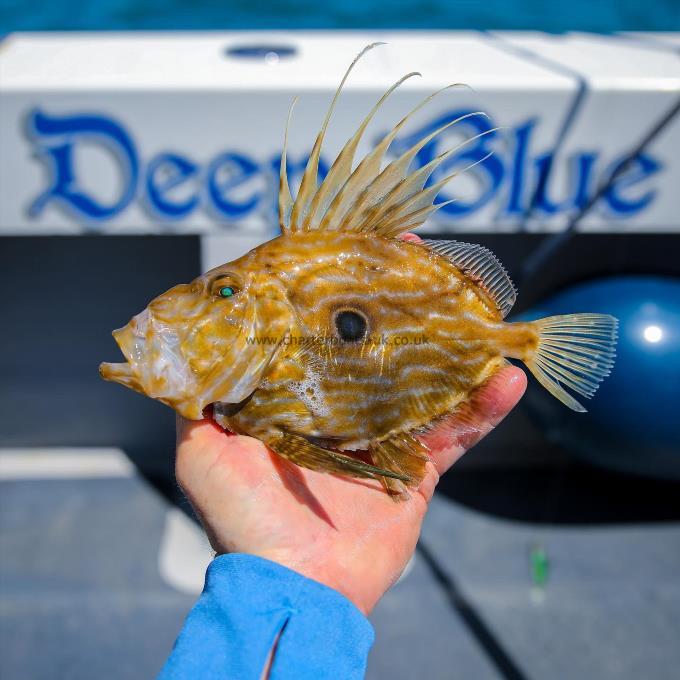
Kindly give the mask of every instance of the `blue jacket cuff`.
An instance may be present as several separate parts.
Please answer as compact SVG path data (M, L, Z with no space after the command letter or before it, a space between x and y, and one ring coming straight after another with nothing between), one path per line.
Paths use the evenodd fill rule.
M366 617L346 598L337 591L274 562L248 554L230 554L217 557L209 566L203 593L188 616L171 655L159 676L163 680L186 678L201 680L211 678L259 679L272 646L280 633L270 675L270 680L342 678L351 679L364 677L368 652L374 640L374 631Z

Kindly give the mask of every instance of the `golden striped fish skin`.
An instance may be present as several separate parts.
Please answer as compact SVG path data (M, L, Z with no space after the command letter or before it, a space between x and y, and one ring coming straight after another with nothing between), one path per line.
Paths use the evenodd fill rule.
M281 343L261 385L236 415L220 417L220 422L228 428L269 440L281 429L336 443L339 449L366 448L397 433L419 429L467 399L472 391L504 364L504 356L519 356L537 344L537 331L529 324L504 324L497 308L482 288L443 257L421 245L397 239L376 239L369 235L308 233L278 237L229 266L214 271L222 275L238 272L238 278L250 280L246 294L261 297L260 289L269 291L262 305L266 310L270 300L285 300L290 307L290 326L283 339L269 333L246 342ZM342 341L335 324L338 314L347 311L358 314L366 321L365 333L356 341Z
M388 492L401 499L406 486L416 486L424 476L429 453L417 436L449 412L462 412L472 393L511 358L520 359L551 394L576 411L586 410L565 388L590 398L614 364L617 319L603 314L571 314L522 323L504 322L517 294L507 274L493 254L479 246L452 241L414 241L397 237L422 224L443 203L434 203L438 192L454 175L427 183L440 164L472 139L440 155L425 166L410 172L411 161L426 144L459 121L450 121L387 163L388 148L412 115L447 88L421 101L356 166L353 159L364 131L384 101L410 74L396 82L370 111L320 183L318 173L321 145L343 83L369 45L351 64L330 105L293 202L288 185L285 136L280 170L279 219L282 234L240 258L162 294L114 335L127 361L99 366L101 375L166 403L186 418L200 419L211 404L215 420L227 429L257 437L283 458L310 469L381 480ZM459 119L484 114L472 111Z

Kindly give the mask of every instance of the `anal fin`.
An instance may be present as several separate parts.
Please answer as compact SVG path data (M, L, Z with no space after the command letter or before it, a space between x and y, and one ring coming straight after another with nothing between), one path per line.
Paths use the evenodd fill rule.
M424 477L427 463L429 459L428 453L429 449L409 433L401 433L371 446L370 453L374 463L378 466L398 474L399 478L384 476L380 479L387 493L396 500L402 500L408 498L407 487L417 487Z
M279 438L266 443L277 454L295 464L312 470L338 474L354 477L376 479L390 478L396 480L409 481L409 476L396 470L384 469L364 462L348 455L335 451L323 448L309 441L302 436L291 433L285 433Z

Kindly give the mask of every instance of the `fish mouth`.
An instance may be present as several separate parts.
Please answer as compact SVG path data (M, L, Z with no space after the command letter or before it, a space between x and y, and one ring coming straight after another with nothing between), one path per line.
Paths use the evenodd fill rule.
M134 376L131 365L127 362L116 363L110 362L102 362L99 366L99 374L104 380L111 381L115 381L119 382L124 380L128 380Z
M195 393L192 377L180 352L176 338L167 333L163 336L154 326L154 321L146 310L130 321L125 327L115 330L112 334L122 353L127 361L116 363L104 362L99 365L100 376L105 380L115 382L168 405L185 417L194 420L201 419L204 403Z
M99 373L102 378L107 381L116 382L137 391L144 393L144 391L139 380L132 367L128 362L115 363L109 362L102 362L99 366Z
M126 361L117 363L109 362L102 362L99 367L99 374L105 380L119 383L134 390L144 393L138 374L131 360L133 351L136 346L139 350L139 342L142 338L134 332L138 330L134 318L128 325L122 328L115 330L112 334Z

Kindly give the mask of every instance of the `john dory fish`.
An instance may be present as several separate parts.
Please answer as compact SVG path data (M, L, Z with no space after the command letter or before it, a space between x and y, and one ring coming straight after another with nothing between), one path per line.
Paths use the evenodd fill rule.
M522 360L542 385L567 406L580 412L585 409L565 388L585 397L592 396L613 365L617 321L602 314L574 314L547 318L529 323L504 323L517 291L497 258L482 246L454 241L405 241L398 236L418 226L442 204L433 204L438 192L453 176L425 186L438 165L459 149L451 149L411 174L408 169L420 148L457 121L447 123L388 164L383 161L392 142L411 116L433 97L424 100L354 167L354 156L365 129L384 101L411 73L389 88L341 151L324 180L318 183L318 164L323 139L338 97L351 69L368 47L352 62L335 95L315 143L294 202L288 187L285 146L281 162L279 205L281 235L236 260L162 294L114 335L127 362L100 365L101 375L168 404L187 419L202 419L205 406L213 405L214 420L227 429L259 438L281 457L308 468L351 476L381 479L387 491L396 495L421 481L428 452L417 436L469 401L471 393L505 364L507 357ZM352 454L356 450L368 451L371 463Z

